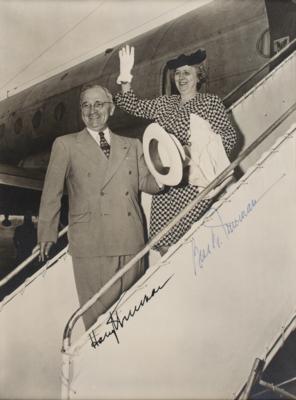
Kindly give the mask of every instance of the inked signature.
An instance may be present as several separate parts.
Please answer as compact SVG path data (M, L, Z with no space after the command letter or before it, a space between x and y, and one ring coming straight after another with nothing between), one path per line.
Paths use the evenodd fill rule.
M204 226L211 229L211 238L207 243L206 247L201 247L193 237L192 241L192 253L194 270L195 276L198 267L203 269L206 259L214 253L217 249L221 248L224 239L228 239L231 234L235 233L241 224L247 219L258 203L262 198L270 192L286 175L286 173L282 173L256 200L254 199L250 200L234 219L228 222L224 222L218 210L213 207L210 209L214 211L213 216L218 218L217 225L208 225L204 224Z
M197 242L195 238L192 238L192 253L194 269L195 276L198 268L203 268L205 262L217 249L221 248L224 239L228 239L231 234L235 233L239 226L248 218L249 214L253 211L256 206L257 202L255 199L251 199L246 205L233 220L226 222L223 221L221 215L218 210L212 207L210 210L214 211L212 217L217 218L217 223L213 225L204 224L205 227L211 229L211 237L205 247L200 246Z
M121 297L114 308L110 313L109 317L105 325L111 325L112 329L104 333L104 335L97 338L93 330L89 335L91 342L91 347L95 348L102 344L105 340L107 338L113 335L119 345L120 344L117 332L119 328L123 328L125 323L131 318L133 318L138 311L156 295L159 291L163 289L172 277L172 274L164 283L156 288L157 289L153 288L149 296L145 294L138 305L135 305L133 309L130 309L127 315L120 317L117 310L119 304L123 297Z

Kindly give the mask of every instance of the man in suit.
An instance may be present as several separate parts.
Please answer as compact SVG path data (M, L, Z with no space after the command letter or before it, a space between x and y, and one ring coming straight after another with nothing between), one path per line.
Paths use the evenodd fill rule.
M105 88L95 83L82 87L80 101L82 118L86 126L81 132L70 134L57 138L53 145L44 185L40 207L38 226L38 242L42 261L48 256L50 248L57 240L59 218L64 184L66 184L69 201L69 251L72 256L75 280L81 306L86 302L121 268L144 246L144 233L141 208L139 202L139 190L153 194L160 190L155 180L146 167L140 140L118 136L109 129L107 123L115 108L110 92ZM108 309L120 296L126 290L144 274L144 261L141 260L97 302L84 316L86 330L96 321L97 317Z

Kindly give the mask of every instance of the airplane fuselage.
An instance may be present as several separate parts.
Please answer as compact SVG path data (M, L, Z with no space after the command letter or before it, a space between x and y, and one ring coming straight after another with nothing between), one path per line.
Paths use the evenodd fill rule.
M264 1L246 1L228 0L223 2L213 1L177 19L163 25L130 41L136 50L133 87L138 96L151 98L166 93L165 82L165 63L171 58L182 53L189 53L200 47L206 48L209 68L209 79L207 90L223 96L264 63L266 59L256 48L260 36L269 26ZM48 150L55 137L80 130L82 126L79 107L79 94L81 86L85 83L97 79L115 94L120 88L115 82L119 69L118 48L105 54L101 54L6 99L0 103L0 162L16 165L33 154ZM127 117L121 113L117 113L112 121L112 127L117 133L133 135L137 134L137 126L140 122ZM47 160L39 156L36 167L47 165Z
M213 0L203 6L157 28L130 40L129 44L135 46L136 52L135 66L133 70L133 89L139 97L151 98L164 94L170 94L173 89L166 67L167 61L182 53L190 53L201 47L206 49L209 77L206 86L201 89L223 97L267 62L270 57L296 37L296 26L291 8L295 11L296 5L290 0L277 1L273 0ZM79 99L81 86L89 81L97 80L114 94L121 88L115 83L119 70L118 46L94 57L24 90L0 102L0 193L2 198L7 185L36 190L42 188L42 174L38 184L32 185L30 173L33 169L46 170L52 143L56 137L80 130L83 126L80 114ZM148 121L131 117L117 109L110 122L111 129L121 135L140 137ZM11 172L11 168L18 166L29 177L26 185L24 175L20 181L17 170ZM268 67L263 69L259 78L269 72ZM8 207L1 207L0 214ZM281 19L276 16L280 9Z

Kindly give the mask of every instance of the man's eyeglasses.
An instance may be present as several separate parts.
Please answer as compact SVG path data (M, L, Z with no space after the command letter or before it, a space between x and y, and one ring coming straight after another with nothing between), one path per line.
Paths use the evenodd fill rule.
M81 104L81 108L83 112L89 112L93 106L94 110L99 111L103 109L105 104L112 104L112 102L101 102L97 101L93 104L90 104L85 102Z

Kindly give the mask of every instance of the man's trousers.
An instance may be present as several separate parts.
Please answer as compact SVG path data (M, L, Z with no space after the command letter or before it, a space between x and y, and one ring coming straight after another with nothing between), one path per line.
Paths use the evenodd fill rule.
M109 280L135 256L133 255L126 255L124 256L113 256L91 257L72 257L75 280L79 301L81 306L85 303L104 286L105 283ZM145 272L144 260L142 258L102 296L83 316L84 324L87 330L94 324L99 316L104 313L118 300L122 293L130 288Z

